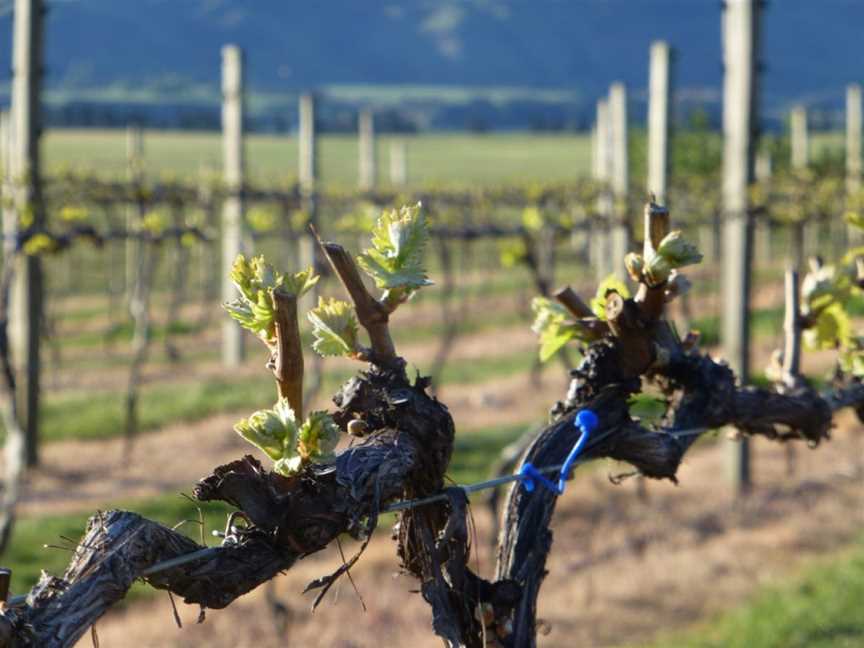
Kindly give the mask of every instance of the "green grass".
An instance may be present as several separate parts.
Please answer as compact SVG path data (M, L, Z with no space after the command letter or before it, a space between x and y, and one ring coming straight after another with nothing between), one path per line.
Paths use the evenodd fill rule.
M587 175L590 169L590 139L587 135L567 133L556 134L518 133L476 134L425 133L407 138L409 180L413 183L493 184L516 181L520 182L565 180ZM69 167L111 174L122 173L125 168L125 130L49 130L44 138L45 161L49 170ZM156 177L164 174L194 177L202 164L216 170L221 169L221 140L219 134L175 131L147 131L144 136L145 164L148 173ZM251 135L246 139L250 176L262 180L287 179L296 177L298 160L296 137L273 135ZM345 187L356 186L358 156L356 138L352 135L323 135L320 141L322 182ZM378 138L379 179L384 186L388 183L389 155L391 136L383 135Z
M536 357L536 350L530 350L504 355L492 355L466 360L456 360L445 365L441 378L442 384L478 384L501 377L505 377L528 371L532 366Z
M510 423L495 427L483 428L471 431L460 431L457 426L457 432L453 456L447 475L457 483L462 484L477 482L489 478L489 471L504 447L516 439L524 432L543 421L538 420Z
M103 330L89 330L78 332L63 333L60 347L67 348L91 348L123 342L128 343L132 341L134 330L134 323L127 320ZM167 334L172 337L188 335L198 333L202 330L201 326L194 322L175 321L168 324L153 324L150 328L150 338L154 343L164 341Z
M586 134L563 133L503 132L485 134L428 132L416 135L399 136L407 141L409 178L412 183L498 184L508 182L557 181L587 176L590 170L590 136ZM44 136L44 155L49 170L70 167L112 174L123 173L126 158L124 129L53 129ZM145 135L145 164L151 176L172 175L196 176L202 164L216 171L221 168L221 138L217 132L147 131ZM249 135L246 140L250 175L261 180L287 179L297 177L297 138L287 135ZM329 134L320 138L321 172L323 182L346 187L356 186L358 155L356 137L350 134ZM810 135L814 158L842 149L843 133L820 132ZM377 144L380 183L387 186L391 135L380 135ZM634 150L632 175L638 176L639 157Z
M708 623L701 624L684 633L665 636L651 645L655 648L803 648L859 648L864 646L864 537L852 549L825 560L819 560L802 574L784 583L762 590L747 603Z
M178 385L144 387L140 394L139 409L140 431L154 430L170 423L193 422L221 412L251 410L272 405L273 381L261 373L263 377L241 381L215 380L204 382L192 381ZM44 440L81 439L89 440L110 438L124 434L124 394L117 392L71 393L47 398L42 409L42 431Z
M145 386L140 392L139 413L139 427L141 431L154 430L171 423L193 422L220 413L237 411L246 412L272 405L274 394L273 380L262 370L261 375L243 380L216 379L204 382L190 381L181 384ZM97 393L77 393L73 392L47 396L42 407L42 438L46 441L69 439L95 440L120 436L124 431L124 394L118 391ZM492 356L476 359L452 361L445 366L442 379L445 383L458 384L481 383L491 378L516 374L530 367L534 357L534 350L499 356ZM331 393L353 373L349 368L325 371L323 393Z

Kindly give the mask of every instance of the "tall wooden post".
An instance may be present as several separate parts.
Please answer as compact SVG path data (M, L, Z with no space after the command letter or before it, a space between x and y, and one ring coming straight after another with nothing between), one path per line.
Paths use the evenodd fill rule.
M757 259L764 263L770 262L772 258L772 238L774 234L774 228L771 223L763 220L756 223L754 235L755 239L754 245ZM756 155L755 164L755 178L758 183L766 183L771 179L773 172L773 164L771 155L769 151L762 151Z
M611 252L612 271L622 279L626 279L627 275L624 265L624 258L629 250L630 236L630 226L628 222L627 203L629 177L627 107L627 91L623 83L617 82L610 85L609 102L610 118L612 138L612 170L611 185L614 197L614 211L610 242Z
M0 110L0 174L0 180L5 180L9 174L10 136L11 132L10 127L10 118L8 110ZM3 187L5 191L5 184Z
M299 144L298 148L300 157L299 164L300 171L299 182L305 208L310 224L317 225L318 217L318 205L316 193L319 174L319 157L316 124L315 96L311 94L303 94L299 101L299 126L298 130ZM309 231L299 233L297 246L299 268L316 267L317 246ZM314 290L301 299L300 310L304 311L314 307Z
M612 158L610 148L611 140L608 99L599 99L596 106L596 120L594 130L595 135L594 140L593 177L602 187L596 206L598 217L592 223L592 231L590 249L590 262L595 269L597 282L602 281L611 271L611 266L609 244L610 237L609 228L612 215L612 198L609 192L609 186Z
M852 199L852 203L860 207L858 195L861 189L862 161L862 90L860 84L854 83L848 85L846 89L846 186L847 200ZM858 229L853 226L848 226L847 233L850 240L860 242L862 237Z
M143 134L141 128L135 125L128 125L126 131L126 148L127 178L130 185L137 190L143 180ZM132 297L138 265L138 253L140 244L138 240L128 237L125 243L125 287L127 299ZM127 209L126 220L126 232L133 232L139 225L138 220L140 216L138 204L130 204Z
M790 166L795 172L802 173L806 171L809 163L809 151L807 117L806 107L797 104L790 112ZM803 272L806 255L813 250L815 225L800 220L792 225L792 245L790 246L791 262L796 269Z
M8 110L0 110L0 209L2 213L3 230L5 233L7 224L13 221L13 211L7 206L7 202L10 198L11 182L11 171L10 167L11 147L11 120Z
M392 186L397 187L404 187L407 183L408 179L407 156L407 146L405 140L400 138L391 141L390 145L389 154L390 181Z
M16 227L41 227L44 220L41 185L41 168L39 150L41 130L41 88L43 20L44 9L42 0L16 0L14 10L13 43L13 73L11 114L13 139L10 156ZM42 264L39 256L27 256L17 261L12 293L9 332L12 357L19 375L20 411L25 430L27 463L32 466L38 464L38 446L40 379L40 336L43 290Z
M299 103L298 149L299 153L299 181L301 189L305 192L314 190L318 174L318 155L315 122L315 100L314 95L308 93L300 96Z
M860 84L854 83L848 85L846 89L846 185L847 193L851 194L856 193L860 190L862 165L862 92Z
M757 118L759 18L762 0L727 0L724 7L723 20L724 70L723 123L724 139L723 180L723 278L722 283L723 305L722 340L726 358L743 383L748 380L750 343L749 326L749 313L752 265L752 223L749 211L748 189L754 177L755 142L758 126ZM737 493L742 494L749 490L751 484L750 449L745 438L728 445L730 479Z
M791 167L795 170L801 171L806 170L809 162L809 145L807 117L807 109L802 105L797 105L790 111L790 131Z
M223 94L222 117L223 143L223 178L227 195L223 206L222 221L222 301L229 301L237 298L237 291L229 277L231 265L243 248L244 176L245 167L244 134L244 86L243 73L244 63L242 50L237 45L227 45L222 48L222 88ZM225 366L239 366L244 358L244 333L238 323L229 318L223 318L222 339L222 359Z
M375 188L377 177L377 163L374 126L374 114L369 110L364 110L359 113L358 122L358 185L361 190L368 191Z
M667 205L667 191L669 160L670 69L670 48L666 41L656 41L651 44L650 55L648 123L648 171L647 190L655 196L655 202L661 205Z

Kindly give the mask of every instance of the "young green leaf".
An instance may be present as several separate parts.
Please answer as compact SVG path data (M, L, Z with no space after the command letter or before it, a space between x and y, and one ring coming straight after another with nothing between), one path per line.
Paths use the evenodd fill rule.
M856 377L864 377L864 349L862 349L862 341L858 337L854 348L847 349L840 353L840 366L843 371Z
M315 411L310 413L299 429L297 451L300 457L305 461L316 461L320 462L332 459L335 448L338 443L341 431L327 411Z
M277 215L274 209L262 206L255 206L248 210L246 214L246 220L249 224L252 230L259 232L269 232L276 228L277 220Z
M260 410L235 424L234 429L240 436L263 451L274 461L282 459L285 455L287 450L292 454L297 443L298 431L294 413L285 399L280 399L272 409Z
M297 473L302 467L304 459L297 454L291 454L277 460L274 464L274 472L284 476L289 477Z
M323 356L356 356L359 350L357 337L358 331L358 324L353 307L344 301L320 297L317 307L308 312L307 316L313 327L313 350Z
M248 300L252 298L254 290L252 283L255 277L255 272L251 262L247 261L244 255L240 254L236 258L232 266L230 277L235 286L244 298Z
M320 277L314 273L314 269L310 266L304 270L291 275L286 275L281 278L281 289L289 294L299 298L304 295L316 285Z
M540 343L539 356L541 362L546 362L565 346L571 340L579 338L579 332L575 326L565 324L569 314L563 306L547 298L541 297L534 297L531 306L535 316L532 326L532 331L538 334Z
M805 330L803 336L805 345L812 349L833 349L847 347L851 345L853 338L851 321L842 304L835 303L820 311L815 325Z
M512 268L522 262L527 258L528 252L524 242L521 238L516 239L505 239L500 241L498 245L501 265L505 268Z
M244 327L257 335L268 344L275 344L275 332L273 291L278 290L297 297L301 296L310 290L317 282L319 278L313 271L311 267L292 275L284 275L278 272L260 256L248 260L242 255L238 255L232 267L230 277L241 294L240 299L234 300L223 305L230 315Z
M425 217L418 202L415 206L403 206L398 210L385 211L378 220L372 232L372 247L366 250L358 258L358 263L379 288L390 291L398 289L406 298L418 288L433 284L427 277L423 262L424 251L429 235Z
M26 255L37 256L44 253L48 253L56 251L57 247L57 242L51 237L45 233L39 232L29 237L24 244L22 249Z
M234 319L243 327L252 330L255 325L255 317L250 307L247 302L241 299L237 299L230 302L223 303L223 307L233 319Z
M852 248L846 252L842 259L842 263L845 265L850 265L854 264L856 260L860 257L864 257L864 246L857 246Z
M613 274L606 277L599 285L595 295L590 302L590 306L592 310L598 318L605 320L606 317L605 312L606 298L609 292L616 292L626 299L631 296L630 292L626 284L615 275Z
M818 313L833 304L843 304L848 298L851 291L851 281L845 272L838 272L836 267L832 265L823 265L813 269L805 275L801 285L802 309L805 313Z
M523 209L522 216L522 224L528 231L536 232L542 229L544 224L543 216L539 208L535 206L528 206Z
M851 209L846 212L845 217L845 221L849 224L860 229L864 229L864 212L858 209Z
M68 222L75 222L86 221L89 215L89 213L86 207L75 205L66 205L61 208L60 215L61 220Z

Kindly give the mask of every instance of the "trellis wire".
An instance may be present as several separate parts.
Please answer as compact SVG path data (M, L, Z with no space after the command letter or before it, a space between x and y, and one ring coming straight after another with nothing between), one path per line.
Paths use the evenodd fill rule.
M145 569L140 573L140 577L145 577L192 562L213 556L224 549L224 546L215 546L201 549L157 563ZM526 479L526 475L520 472L470 484L457 485L451 488L459 488L467 494L493 488L517 481L522 481ZM381 509L380 514L406 510L449 499L446 493L440 493L432 496L395 502ZM665 433L675 438L700 435L708 431L708 426L677 431L669 431ZM566 466L567 462L535 469L539 473L556 473ZM7 605L12 606L23 605L26 601L26 596L21 595L8 598ZM570 464L573 469L590 459L578 459ZM214 530L214 534L223 534Z

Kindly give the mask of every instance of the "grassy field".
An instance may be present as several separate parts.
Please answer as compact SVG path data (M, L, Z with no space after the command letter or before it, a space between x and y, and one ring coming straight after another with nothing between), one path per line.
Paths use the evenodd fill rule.
M532 133L463 134L430 133L404 136L407 143L409 183L472 183L493 184L511 181L564 180L586 175L590 170L591 144L588 135L567 133L549 135ZM125 171L125 130L53 130L46 133L43 144L48 170L66 167L111 174ZM176 174L194 176L202 165L215 170L221 168L221 139L218 133L155 131L144 134L145 168L152 174ZM247 138L247 156L250 175L263 181L289 180L296 177L298 156L296 136L252 135ZM352 135L326 135L321 138L320 149L322 182L350 188L356 184L358 154L356 138ZM384 135L377 140L379 180L386 186L389 182L389 153L392 136Z
M591 166L591 141L588 133L497 132L484 134L432 132L398 137L407 143L409 184L469 184L492 185L513 182L564 181L589 175ZM126 135L123 129L64 129L48 131L43 139L44 155L48 171L71 167L106 174L124 174L126 162ZM144 131L145 168L153 176L196 176L202 167L217 171L221 168L221 135L217 132ZM290 181L296 177L298 159L297 140L294 135L253 135L247 137L247 162L250 176L258 181L272 183ZM357 140L353 134L331 134L320 137L321 180L332 186L350 188L356 186L358 162ZM843 133L821 132L811 134L811 148L814 159L843 148ZM390 143L398 136L381 134L377 140L378 178L382 186L389 186ZM631 174L635 176L645 164L637 150L631 156ZM640 130L634 130L631 136L637 140L645 135Z
M655 643L650 644L652 648L702 648L859 648L864 645L864 543L863 537L855 547L829 559L817 561L802 574L786 582L775 585L756 594L751 601L710 622L701 624L684 634L663 637Z

